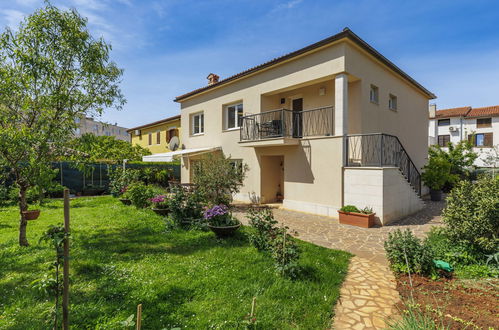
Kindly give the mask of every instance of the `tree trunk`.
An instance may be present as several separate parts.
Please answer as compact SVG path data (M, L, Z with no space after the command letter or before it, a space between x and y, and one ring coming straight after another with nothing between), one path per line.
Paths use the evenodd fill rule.
M26 199L26 195L27 187L25 186L20 186L19 197L20 220L19 233L19 245L22 246L29 246L29 244L26 236L27 226L27 221L24 216L22 212L27 210L29 208L28 207Z

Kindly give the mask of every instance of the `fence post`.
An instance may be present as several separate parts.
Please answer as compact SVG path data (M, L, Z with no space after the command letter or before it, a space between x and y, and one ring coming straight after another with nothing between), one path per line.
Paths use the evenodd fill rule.
M69 190L64 188L64 227L65 237L63 247L64 260L63 267L63 330L69 330L69 242L70 224L69 201Z

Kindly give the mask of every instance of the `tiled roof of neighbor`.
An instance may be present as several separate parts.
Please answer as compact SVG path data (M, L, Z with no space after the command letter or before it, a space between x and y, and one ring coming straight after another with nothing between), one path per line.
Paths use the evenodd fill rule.
M497 106L492 106L476 108L472 108L471 106L438 110L437 109L435 117L431 117L432 119L436 118L438 119L442 118L459 117L464 117L468 118L473 117L484 117L499 116L499 105L495 105Z
M148 127L153 126L171 121L180 119L181 116L180 115L176 115L176 116L169 117L161 120L146 124L128 129L127 132Z
M459 117L463 116L462 117L466 116L468 112L472 109L470 106L465 106L467 107L462 107L446 109L438 110L436 112L435 118L440 118Z
M385 57L382 55L366 42L359 37L348 28L344 28L342 32L339 33L315 43L298 50L276 58L257 66L251 68L229 77L221 80L216 83L203 87L176 97L174 101L178 102L184 99L202 92L218 87L222 85L264 69L293 58L313 50L329 44L344 38L347 38L359 46L381 62L386 65L392 70L401 76L418 89L432 99L437 97L421 85L406 73Z
M495 105L497 106L492 106L476 108L472 108L472 109L467 115L467 117L475 117L494 116L499 116L499 106Z

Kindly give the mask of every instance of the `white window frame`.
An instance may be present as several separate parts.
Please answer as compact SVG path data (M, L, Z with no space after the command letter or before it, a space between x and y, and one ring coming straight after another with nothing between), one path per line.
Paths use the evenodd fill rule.
M378 105L379 103L379 87L373 84L371 84L370 87L370 102Z
M191 135L193 136L200 135L204 134L204 112L198 112L191 115ZM195 118L198 117L200 118L199 125L199 130L197 133L195 130Z
M390 110L397 111L398 107L398 100L397 96L393 94L389 94L389 99L388 106Z
M223 124L224 130L235 130L240 129L239 120L238 107L241 106L241 119L244 115L244 106L242 101L230 104L224 106L224 122ZM228 126L229 122L229 109L230 107L234 107L235 111L235 123L234 121L235 126L234 127L230 127Z

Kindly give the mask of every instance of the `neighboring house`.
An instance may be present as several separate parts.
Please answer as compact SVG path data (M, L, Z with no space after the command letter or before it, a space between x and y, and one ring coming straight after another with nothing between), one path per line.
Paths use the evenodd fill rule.
M242 201L268 203L282 201L284 208L336 217L338 209L347 204L372 207L381 223L385 224L422 208L420 170L427 158L428 100L435 96L347 28L340 33L301 49L221 80L214 74L208 75L209 85L179 96L174 100L181 103L182 141L186 148L180 152L182 163L182 182L192 182L192 165L204 153L222 151L236 162L243 162L250 167L240 192L235 198Z
M472 142L475 147L474 151L480 155L475 162L475 166L484 167L488 165L483 161L491 151L494 146L499 147L499 106L494 106L475 108L469 106L457 108L437 110L435 105L430 105L430 112L429 135L429 145L439 145L445 148L449 142L456 143L462 140L468 140Z
M118 126L115 123L114 125L94 120L95 119L88 117L83 118L76 118L75 121L78 126L75 130L75 137L79 137L85 133L89 133L93 134L97 136L113 136L121 140L128 141L130 140L129 136L127 132L127 128Z
M180 147L180 142L179 138L180 132L180 115L171 117L147 124L128 129L128 133L131 135L131 143L135 145L139 145L150 150L153 155L160 155L153 157L146 156L143 161L171 161L171 156L166 159L160 159L162 154L175 150Z

